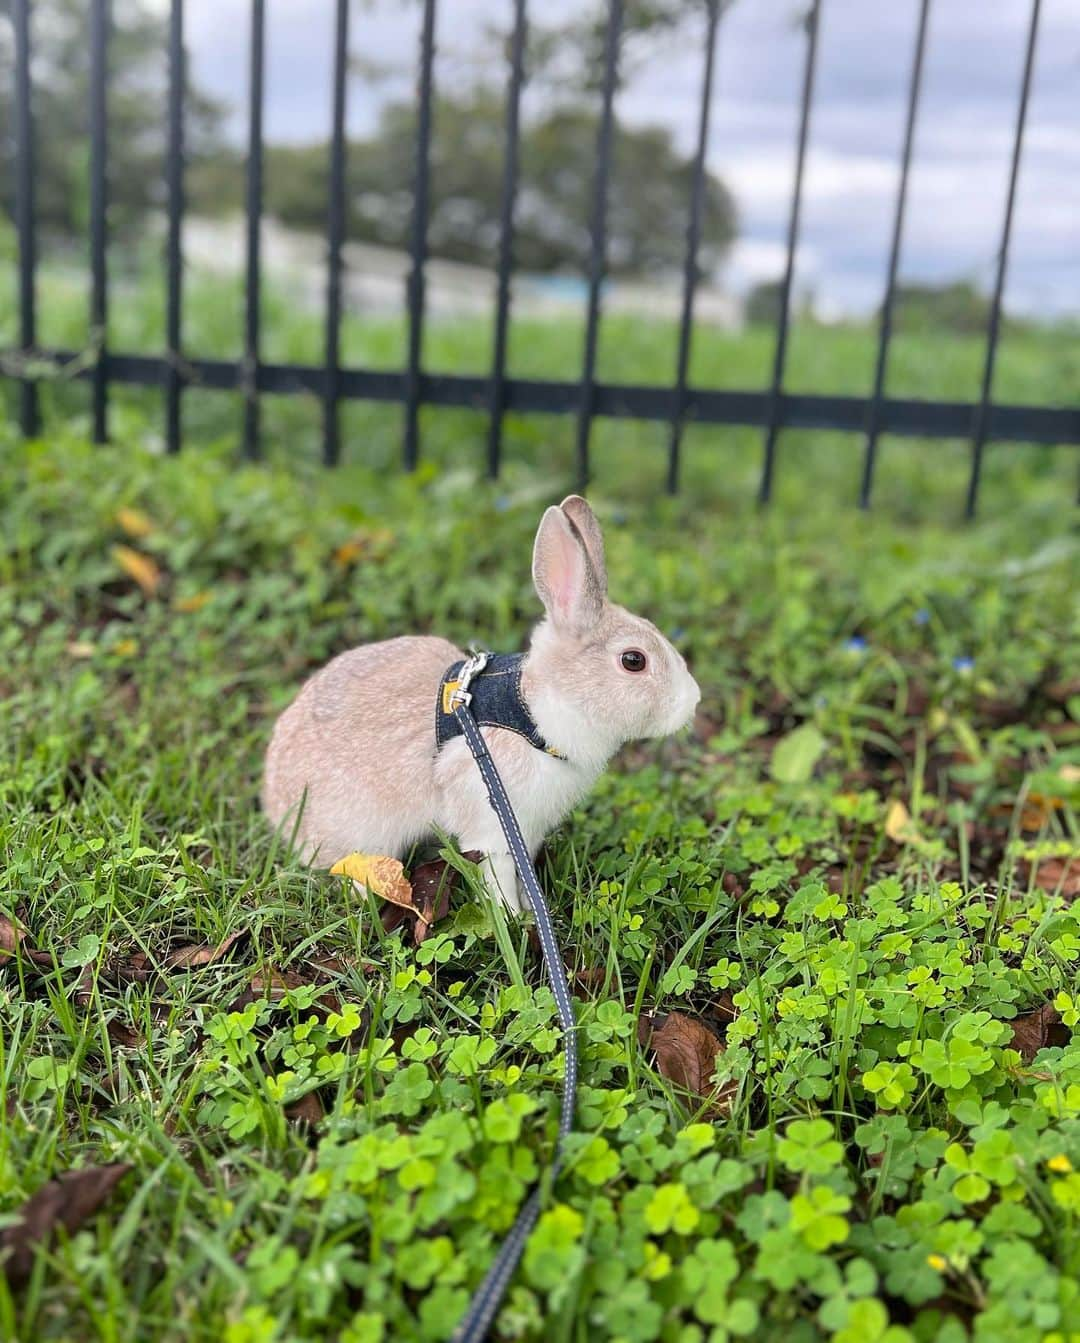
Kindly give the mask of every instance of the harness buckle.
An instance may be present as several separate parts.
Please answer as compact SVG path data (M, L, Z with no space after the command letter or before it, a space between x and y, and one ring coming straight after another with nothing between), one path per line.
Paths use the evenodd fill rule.
M471 682L486 666L491 656L490 652L485 649L473 652L463 665L457 681L457 685L450 698L451 709L470 705L472 697L468 688Z

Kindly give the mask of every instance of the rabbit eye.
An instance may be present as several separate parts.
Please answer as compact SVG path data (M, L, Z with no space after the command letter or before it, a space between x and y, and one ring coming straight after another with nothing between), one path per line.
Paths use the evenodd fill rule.
M638 673L646 670L647 662L645 654L638 649L630 649L623 652L620 659L622 667L629 672Z

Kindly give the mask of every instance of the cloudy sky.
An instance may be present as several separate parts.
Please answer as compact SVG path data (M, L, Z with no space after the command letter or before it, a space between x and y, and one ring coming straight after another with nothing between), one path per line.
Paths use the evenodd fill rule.
M828 311L866 311L880 300L896 189L905 97L914 45L919 0L824 0L797 280ZM989 288L995 264L1031 0L933 0L902 263L903 277L935 281L963 277ZM709 154L710 168L731 186L739 206L741 234L724 278L734 290L780 273L793 170L798 96L805 40L794 24L800 0L737 0L721 24ZM1080 0L1044 0L1005 302L1013 312L1080 313ZM321 140L328 132L332 6L329 0L268 0L267 137L279 141ZM416 0L362 0L351 13L351 51L392 72L377 83L355 78L349 88L349 124L357 133L371 129L385 97L409 97L420 25ZM663 123L688 152L693 145L703 56L700 26L676 42L658 41L620 94L616 115L625 124ZM188 37L195 81L236 106L234 133L242 136L248 0L187 0ZM436 78L444 87L457 88L476 76L485 28L510 25L511 0L442 0L438 10ZM548 23L574 0L546 0L532 7Z

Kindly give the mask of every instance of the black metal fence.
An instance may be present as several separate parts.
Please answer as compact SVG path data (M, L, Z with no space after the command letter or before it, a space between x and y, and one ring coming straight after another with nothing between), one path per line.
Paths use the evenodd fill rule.
M338 409L343 397L404 404L403 460L409 470L419 461L418 412L422 404L480 409L488 413L487 465L493 476L500 467L505 412L553 412L577 415L576 460L581 483L588 481L591 425L598 415L668 423L668 487L678 489L682 433L687 423L759 426L765 431L759 499L771 496L780 430L785 428L841 430L865 438L859 503L870 503L880 435L970 439L967 513L975 512L985 446L993 440L1080 445L1080 409L997 403L992 397L1005 277L1042 0L1032 0L979 395L975 402L888 398L885 392L912 147L920 96L930 0L920 0L907 103L907 112L872 391L869 397L793 394L784 387L794 270L823 0L812 0L805 18L805 46L796 158L771 379L766 390L721 390L688 385L715 50L725 0L703 0L706 24L699 124L688 213L675 381L670 386L599 383L595 376L602 284L605 273L607 200L624 0L609 0L598 129L583 367L577 381L548 381L508 377L506 363L518 167L520 110L527 39L526 0L514 0L507 89L505 158L498 251L493 363L489 377L425 373L421 365L434 74L436 0L422 1L406 367L398 373L342 367L339 359L345 202L345 102L348 56L349 0L336 0L327 216L328 274L324 363L309 366L264 362L260 355L260 220L262 205L265 0L251 0L246 199L246 288L244 353L239 363L207 359L180 347L183 286L181 235L184 206L184 0L172 0L169 30L166 287L166 349L161 358L111 350L105 340L108 297L106 207L107 146L105 92L110 0L88 0L90 165L91 352L39 349L36 338L35 277L34 134L31 84L32 0L13 0L15 47L15 210L19 255L19 348L1 356L0 370L19 378L21 428L29 436L39 430L38 382L43 373L90 379L95 440L107 439L109 385L114 382L164 388L167 450L181 449L181 398L186 385L241 392L244 404L243 446L249 458L259 453L259 394L301 391L322 398L324 461L331 466L339 459Z

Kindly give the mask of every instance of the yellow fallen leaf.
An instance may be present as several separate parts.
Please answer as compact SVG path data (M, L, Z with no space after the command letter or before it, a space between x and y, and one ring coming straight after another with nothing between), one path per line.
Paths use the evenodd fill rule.
M68 643L66 647L67 654L72 657L78 659L84 659L92 657L96 650L95 645L87 641L76 640Z
M161 572L155 561L145 554L126 545L117 545L112 548L112 557L122 570L133 579L147 596L154 596L161 581Z
M343 543L337 547L333 553L333 557L335 564L342 568L347 567L353 563L363 554L366 547L366 541L354 538Z
M910 843L918 844L923 842L923 838L914 824L907 806L898 798L889 803L885 821L885 831L888 838L899 844Z
M136 539L144 538L152 533L155 529L155 525L148 515L138 508L123 507L117 510L115 517L116 522L127 535Z
M208 604L212 596L210 592L202 591L190 595L177 597L173 603L173 608L179 612L191 613L200 611Z
M365 886L376 895L391 903L409 908L414 908L411 885L405 876L402 863L397 859L383 855L371 855L355 852L341 859L330 868L331 875L344 875Z
M132 638L127 638L119 640L114 646L113 649L114 654L121 657L132 657L138 650L138 646L136 640Z
M357 532L350 538L337 547L333 553L334 562L341 568L346 568L367 554L384 550L394 541L394 534L386 528L372 528Z

